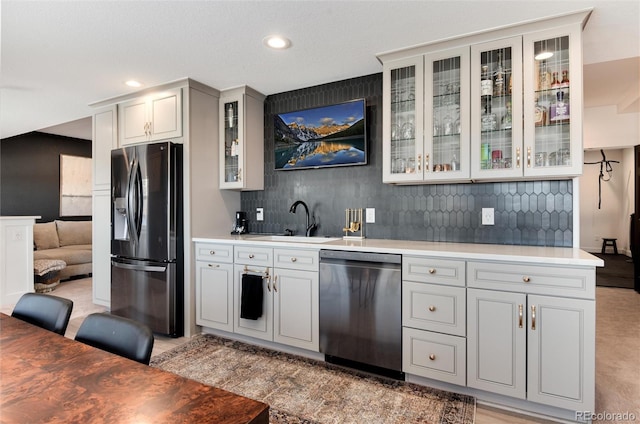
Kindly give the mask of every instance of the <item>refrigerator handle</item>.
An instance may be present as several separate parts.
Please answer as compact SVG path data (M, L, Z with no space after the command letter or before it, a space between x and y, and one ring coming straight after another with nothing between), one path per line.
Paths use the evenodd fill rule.
M143 210L143 190L141 174L140 165L136 157L134 173L135 201L135 222L136 240L139 240L141 231Z
M153 272L165 272L168 268L165 266L159 266L141 265L129 264L118 262L112 260L111 262L112 266L119 268L130 270L144 271Z
M135 222L133 216L135 208L133 196L134 186L135 182L134 177L135 171L137 164L137 158L134 158L130 170L128 178L127 190L126 194L127 204L127 218L129 233L134 242L137 242L137 237L132 237L136 234L135 226Z

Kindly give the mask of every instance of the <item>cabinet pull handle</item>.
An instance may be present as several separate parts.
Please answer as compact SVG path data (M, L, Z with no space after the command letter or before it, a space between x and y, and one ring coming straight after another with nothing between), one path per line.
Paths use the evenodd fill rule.
M523 305L521 304L520 303L518 307L519 319L519 328L523 328Z
M435 274L436 270L435 268L431 268L427 271L431 274Z
M291 260L291 262L296 262L297 260L297 258L296 257L292 257Z
M238 181L242 181L242 170L240 167L238 170Z
M521 157L521 153L520 148L519 146L516 150L516 167L519 168L520 168Z
M434 312L436 309L436 307L432 305L428 307L428 310L432 312Z
M218 264L208 264L208 267L214 268L218 268L221 266Z
M530 168L531 166L531 147L528 147L527 150L527 167Z
M430 170L429 161L429 154L426 154L425 157L425 172L428 172Z
M277 288L276 284L277 280L277 275L274 276L273 287L274 291L276 292L278 291Z
M270 277L265 278L267 279L267 288L270 293L271 290Z
M422 162L422 155L418 155L417 161L418 167L418 171L421 172Z
M436 358L435 354L430 354L429 357L429 359L433 361L433 360L437 359Z
M528 276L523 276L522 280L524 281L522 282L529 283L530 281L530 277Z
M250 254L248 255L249 259L253 259L254 258L254 254Z
M537 306L533 305L531 307L531 330L536 330L536 307Z

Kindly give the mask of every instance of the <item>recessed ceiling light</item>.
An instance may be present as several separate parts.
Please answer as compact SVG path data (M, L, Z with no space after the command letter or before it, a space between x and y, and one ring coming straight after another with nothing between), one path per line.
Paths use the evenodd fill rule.
M291 41L285 37L274 35L264 37L263 41L265 45L271 48L276 49L285 49L291 47Z
M142 83L139 82L134 80L129 80L125 82L126 85L132 87L137 88L142 86Z

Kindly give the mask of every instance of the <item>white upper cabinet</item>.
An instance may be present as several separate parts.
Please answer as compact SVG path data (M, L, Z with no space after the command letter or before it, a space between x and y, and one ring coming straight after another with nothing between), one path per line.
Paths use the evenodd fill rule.
M120 146L181 137L183 121L182 116L182 96L181 89L177 88L155 93L151 95L137 98L118 104L119 111L118 116L120 134L119 141Z
M385 64L383 74L383 94L384 98L383 107L383 182L396 183L422 181L424 177L424 170L422 165L424 156L423 121L424 99L423 81L424 81L423 56L418 56Z
M522 37L513 37L471 46L472 65L471 80L471 126L472 130L471 145L471 166L473 179L513 177L523 176L522 154Z
M244 86L239 88L225 91L221 93L219 122L220 134L220 189L248 190L264 190L264 96L249 87Z
M523 172L528 176L573 176L582 174L583 153L582 140L582 112L583 106L581 30L574 25L524 35L524 137L526 164Z
M383 68L383 182L401 184L529 179L566 178L580 175L582 171L582 28L590 12L585 11L520 25L496 29L379 55Z
M98 110L94 113L92 125L93 135L92 151L93 161L93 190L109 190L111 187L111 150L117 147L117 110L115 105Z

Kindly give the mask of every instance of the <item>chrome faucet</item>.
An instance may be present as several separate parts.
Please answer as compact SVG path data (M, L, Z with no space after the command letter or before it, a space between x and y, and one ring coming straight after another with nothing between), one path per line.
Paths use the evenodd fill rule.
M304 207L306 215L306 237L310 237L312 232L317 228L316 222L315 221L315 217L312 217L313 221L310 225L310 218L309 211L308 207L305 202L300 200L296 200L291 206L289 210L290 213L296 213L297 205L301 205Z

